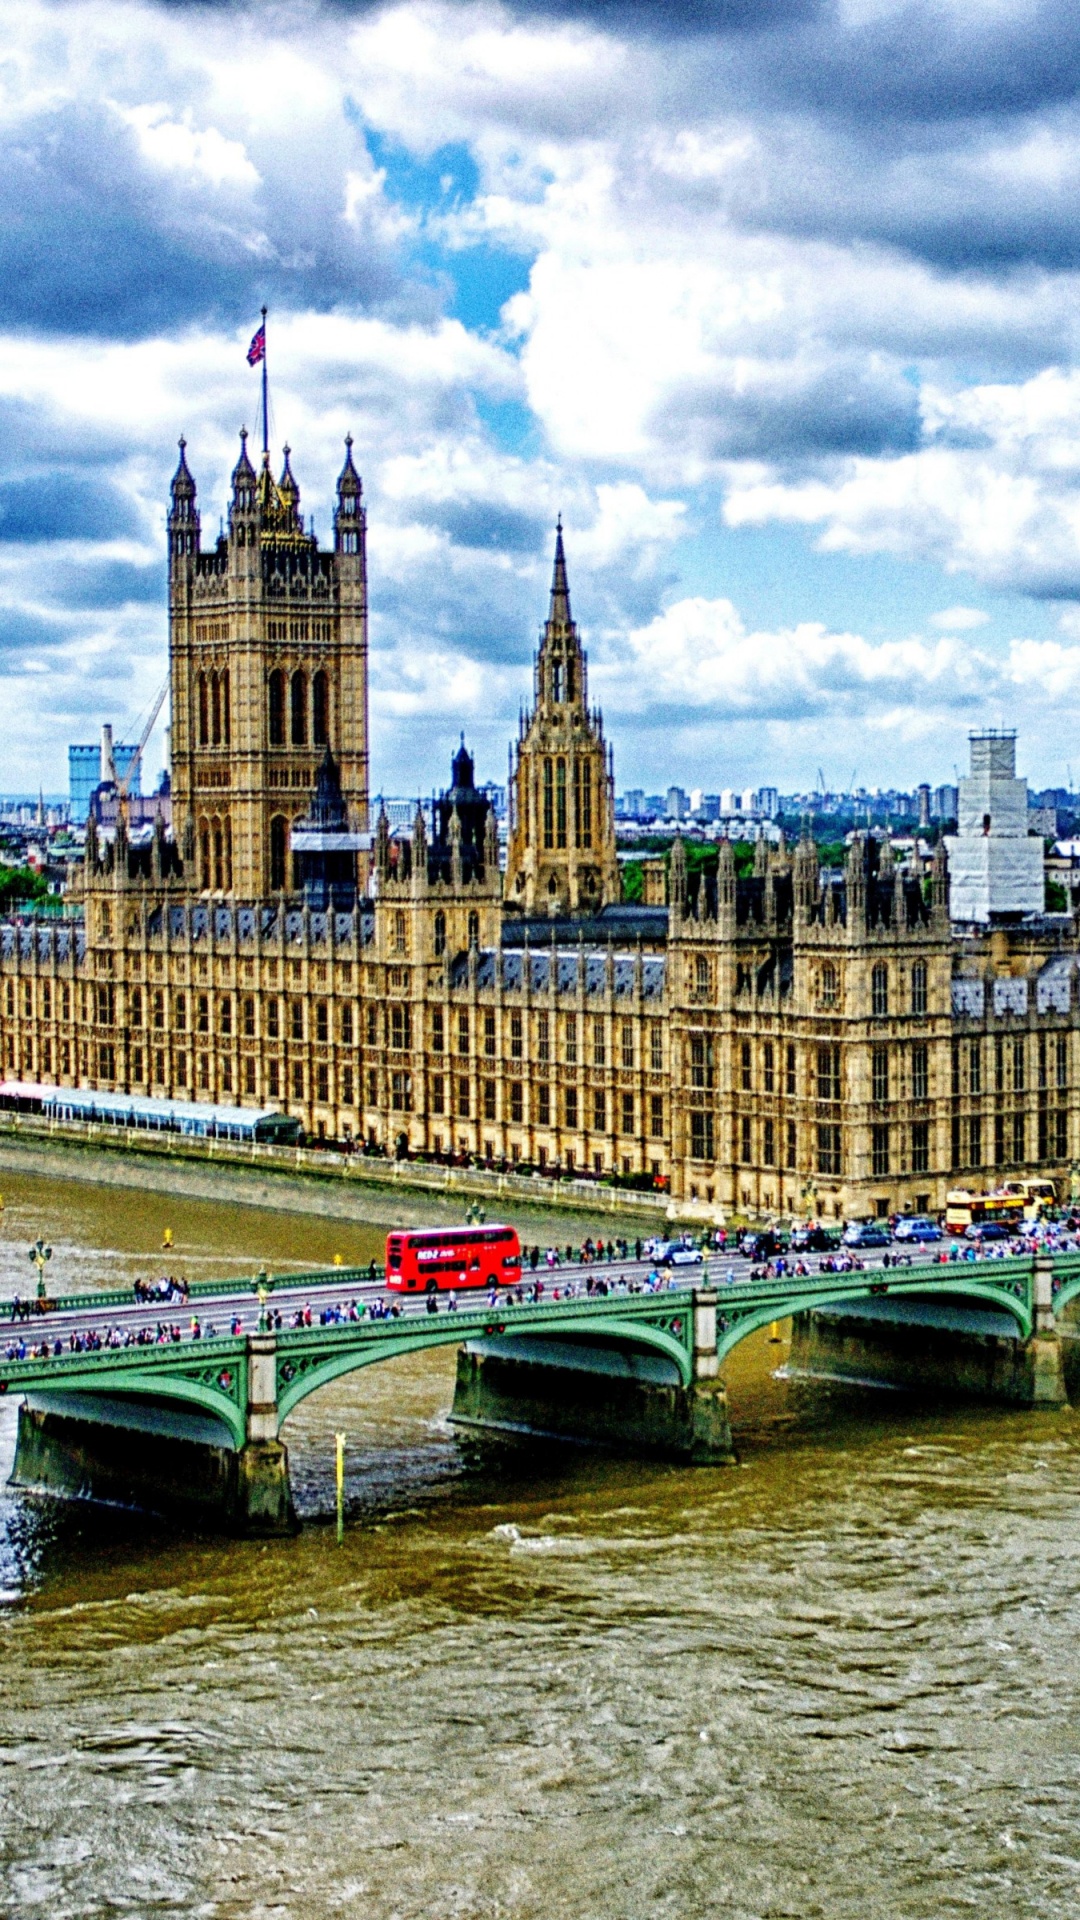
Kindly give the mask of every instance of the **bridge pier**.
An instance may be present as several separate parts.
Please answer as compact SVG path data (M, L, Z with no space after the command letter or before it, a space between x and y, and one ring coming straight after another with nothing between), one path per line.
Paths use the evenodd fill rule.
M245 1443L238 1456L233 1513L230 1517L232 1532L253 1535L279 1535L296 1531L298 1525L291 1495L287 1450L278 1437L278 1417L276 1375L276 1336L262 1331L247 1337L248 1383Z
M241 1535L276 1535L293 1532L297 1524L290 1491L287 1451L277 1438L275 1337L256 1333L247 1340L247 1400L244 1444L240 1448L222 1421L178 1402L147 1394L104 1394L50 1390L31 1391L20 1408L12 1486L53 1497L94 1501L183 1519Z
M686 1386L675 1362L655 1352L603 1344L597 1339L553 1339L519 1335L482 1337L468 1341L458 1352L456 1384L451 1419L462 1426L597 1446L615 1452L673 1459L692 1464L732 1464L734 1457L725 1389L719 1375L716 1335L716 1294L701 1289L693 1295L693 1378Z
M1050 1257L1037 1257L1032 1274L1032 1332L1027 1339L1019 1337L1015 1319L1009 1313L971 1301L907 1294L798 1313L792 1320L791 1371L936 1396L969 1398L1019 1407L1056 1409L1068 1404L1061 1341L1056 1328L1052 1288L1053 1266Z

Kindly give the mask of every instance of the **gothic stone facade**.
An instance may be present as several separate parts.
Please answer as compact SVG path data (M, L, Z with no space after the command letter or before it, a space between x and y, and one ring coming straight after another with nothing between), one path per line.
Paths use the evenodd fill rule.
M317 910L293 891L286 833L309 805L317 745L337 755L351 826L363 826L367 794L363 519L358 478L346 462L332 556L303 536L289 480L253 475L244 455L236 471L229 536L204 557L183 461L170 515L175 768L181 845L158 833L149 849L89 837L79 920L0 927L0 1045L5 1076L288 1109L311 1134L589 1171L668 1176L674 1195L745 1211L847 1215L941 1206L947 1188L1038 1167L1066 1190L1080 1150L1080 952L1075 921L1064 915L980 932L951 925L944 854L929 873L895 867L874 841L855 840L843 873L821 874L813 846L758 848L754 874L737 878L730 844L721 843L715 875L690 883L680 842L671 857L666 905L619 904L610 766L597 715L589 715L559 536L551 610L538 655L535 705L520 731L507 873L464 751L430 832L419 809L411 836L393 839L383 818L373 836L370 877L349 911Z

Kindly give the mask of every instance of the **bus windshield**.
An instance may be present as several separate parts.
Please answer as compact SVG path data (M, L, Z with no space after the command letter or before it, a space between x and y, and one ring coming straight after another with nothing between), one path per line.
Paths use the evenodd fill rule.
M521 1278L521 1250L517 1231L509 1226L500 1224L471 1227L390 1232L386 1248L386 1283L389 1288L430 1292L516 1284Z

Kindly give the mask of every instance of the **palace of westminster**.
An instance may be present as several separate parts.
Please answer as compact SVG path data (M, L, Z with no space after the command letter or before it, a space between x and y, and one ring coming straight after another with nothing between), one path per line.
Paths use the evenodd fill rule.
M1043 914L1042 843L1030 837L1011 733L974 735L957 836L931 862L895 862L889 841L855 835L843 870L823 873L812 841L756 847L753 874L737 875L731 843L721 839L714 871L689 877L683 843L647 867L644 903L623 904L615 840L613 767L571 610L560 527L548 615L535 660L533 701L514 744L505 871L494 817L462 743L449 788L403 835L368 819L366 516L350 446L338 483L332 551L305 530L287 451L280 481L240 449L225 532L207 549L182 441L168 515L172 832L133 846L121 814L114 838L90 828L73 914L0 926L0 1048L6 1077L287 1111L313 1137L669 1184L673 1196L744 1211L852 1215L941 1207L947 1186L990 1186L1007 1173L1039 1167L1065 1192L1080 1151L1080 936L1072 914Z

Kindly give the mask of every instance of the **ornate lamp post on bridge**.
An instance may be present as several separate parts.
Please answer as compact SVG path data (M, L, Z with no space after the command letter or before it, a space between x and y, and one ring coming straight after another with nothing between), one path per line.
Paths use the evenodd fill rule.
M44 1271L46 1264L52 1257L52 1248L39 1237L33 1246L29 1248L28 1256L32 1264L36 1266L38 1275L37 1284L37 1297L39 1301L44 1300L46 1296L46 1287L44 1277Z

